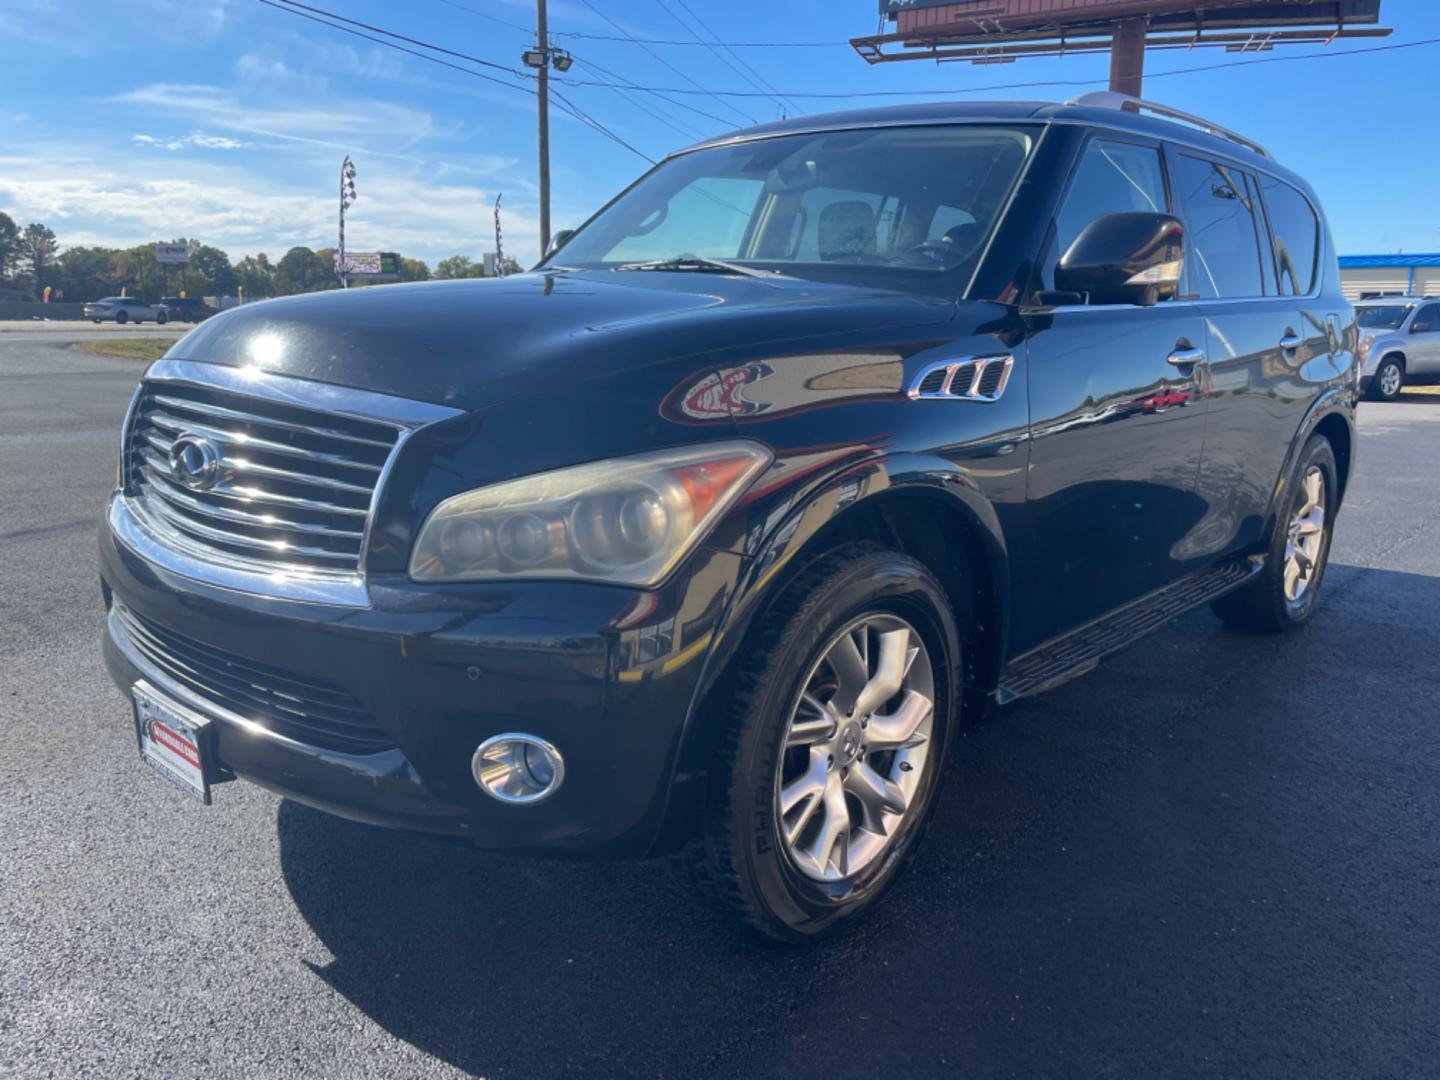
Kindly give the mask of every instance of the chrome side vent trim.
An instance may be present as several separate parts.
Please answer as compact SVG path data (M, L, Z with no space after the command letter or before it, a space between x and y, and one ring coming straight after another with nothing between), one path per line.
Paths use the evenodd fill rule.
M1011 354L934 362L926 366L917 375L908 392L910 398L918 400L962 400L991 403L999 400L1005 392L1015 360Z

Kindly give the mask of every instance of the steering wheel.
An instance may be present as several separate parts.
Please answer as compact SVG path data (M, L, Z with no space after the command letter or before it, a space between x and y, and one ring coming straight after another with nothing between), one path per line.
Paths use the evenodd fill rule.
M908 248L905 254L923 256L937 263L948 264L959 261L959 259L970 252L961 252L954 243L943 240L926 240Z

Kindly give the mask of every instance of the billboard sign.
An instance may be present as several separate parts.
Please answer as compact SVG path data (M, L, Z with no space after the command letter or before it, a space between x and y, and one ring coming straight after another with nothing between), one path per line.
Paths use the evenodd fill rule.
M157 263L173 265L184 265L189 263L189 246L185 243L157 243L153 246Z
M881 15L893 15L902 11L955 5L958 0L879 0L879 11ZM993 7L993 5L984 5L988 7Z
M398 277L400 260L398 253L390 252L345 252L345 263L342 269L340 255L337 250L334 256L334 262L337 273L343 273L351 277L357 277L379 279Z

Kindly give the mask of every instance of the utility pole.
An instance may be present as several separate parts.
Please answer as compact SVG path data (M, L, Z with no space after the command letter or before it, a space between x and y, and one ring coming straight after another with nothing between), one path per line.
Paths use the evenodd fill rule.
M547 13L547 0L537 0L537 46L541 53L542 61L537 73L538 117L539 218L540 246L542 258L548 249L550 241L550 178L548 100L549 45Z
M522 53L522 61L527 67L536 70L538 119L539 222L541 255L548 249L550 240L550 184L548 107L549 87L549 68L553 65L556 70L562 73L570 69L574 60L566 50L551 47L548 35L547 0L537 0L536 46Z
M1149 18L1142 16L1137 18L1128 18L1115 22L1111 49L1110 90L1135 97L1141 97L1145 55Z

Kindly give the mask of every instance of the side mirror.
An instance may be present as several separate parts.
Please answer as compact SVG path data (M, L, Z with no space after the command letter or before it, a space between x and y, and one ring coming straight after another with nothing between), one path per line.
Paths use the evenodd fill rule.
M1055 272L1055 289L1060 292L1085 294L1091 304L1125 304L1150 305L1176 294L1183 265L1184 225L1172 215L1142 212L1106 214L1091 222L1061 256Z
M553 235L545 253L545 258L549 257L558 251L565 245L574 234L576 230L572 229L565 229L557 232Z
M1428 320L1417 320L1411 324L1410 334L1434 332L1434 328Z

